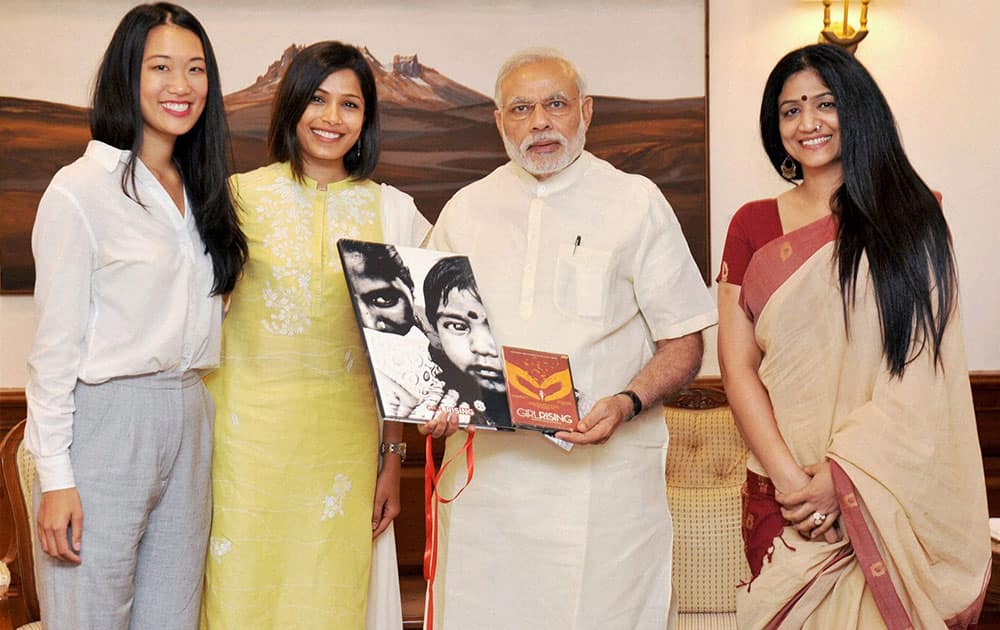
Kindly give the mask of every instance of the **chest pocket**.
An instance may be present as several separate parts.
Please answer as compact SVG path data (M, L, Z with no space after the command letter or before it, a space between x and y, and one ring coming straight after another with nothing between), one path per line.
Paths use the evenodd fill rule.
M554 286L554 301L558 309L565 314L576 318L595 323L602 323L610 319L611 299L609 292L613 267L613 257L610 251L587 247L562 244L559 249Z

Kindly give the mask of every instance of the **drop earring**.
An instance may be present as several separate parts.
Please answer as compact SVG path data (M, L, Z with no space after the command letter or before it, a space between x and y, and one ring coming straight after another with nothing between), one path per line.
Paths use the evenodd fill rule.
M780 166L781 173L784 178L790 180L795 179L797 174L797 166L794 160L787 154Z

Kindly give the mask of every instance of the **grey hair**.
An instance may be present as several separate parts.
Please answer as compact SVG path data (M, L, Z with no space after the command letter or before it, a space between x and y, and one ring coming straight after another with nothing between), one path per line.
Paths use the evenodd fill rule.
M568 59L559 51L553 48L535 47L522 50L515 53L505 61L498 72L495 84L494 101L498 109L503 107L501 88L503 81L513 72L519 68L530 64L548 61L554 61L560 64L574 79L581 99L587 95L585 78L577 66Z

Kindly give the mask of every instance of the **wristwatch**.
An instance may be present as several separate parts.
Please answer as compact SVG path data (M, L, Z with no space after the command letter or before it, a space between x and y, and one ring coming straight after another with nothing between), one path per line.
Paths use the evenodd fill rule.
M383 456L387 453L394 453L398 455L401 463L405 462L406 458L407 445L406 442L391 443L381 442L380 452Z
M614 395L623 395L629 398L632 402L633 408L633 412L632 416L629 420L637 416L642 411L643 407L642 402L638 395L633 390L622 390Z

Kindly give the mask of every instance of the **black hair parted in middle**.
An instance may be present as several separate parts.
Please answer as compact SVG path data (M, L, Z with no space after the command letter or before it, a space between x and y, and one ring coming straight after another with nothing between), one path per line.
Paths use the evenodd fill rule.
M353 180L360 180L370 177L378 162L380 151L380 131L376 84L373 72L363 54L357 47L335 41L324 41L310 45L296 54L283 76L273 101L271 118L267 138L267 146L272 159L279 162L290 162L293 175L300 180L304 177L301 148L296 131L296 127L318 87L329 75L341 70L351 70L358 78L364 102L364 120L358 142L344 155L344 167Z
M779 130L779 96L788 78L801 71L814 70L834 95L839 125L843 181L831 200L831 209L838 219L836 252L845 323L854 304L861 258L866 255L879 313L884 356L892 376L901 377L907 365L929 345L935 360L940 362L940 349L945 329L956 305L957 281L950 235L938 200L913 168L903 149L894 119L886 99L868 70L850 54L834 45L818 44L797 49L781 58L766 81L760 109L760 127L764 148L774 168L781 174L781 162L787 158ZM802 179L801 165L796 163L796 179Z
M190 12L177 5L162 2L136 6L123 17L114 33L102 60L94 87L90 120L92 138L122 150L131 151L123 173L121 186L124 193L142 205L135 186L135 167L142 146L144 121L140 103L140 87L143 56L148 35L154 28L165 25L174 25L194 33L200 40L205 56L205 69L208 76L208 90L204 110L192 129L176 139L172 156L180 171L200 236L213 263L214 277L213 294L226 294L232 290L247 258L248 246L239 223L228 183L230 172L230 146L218 68L213 49L204 28Z

